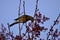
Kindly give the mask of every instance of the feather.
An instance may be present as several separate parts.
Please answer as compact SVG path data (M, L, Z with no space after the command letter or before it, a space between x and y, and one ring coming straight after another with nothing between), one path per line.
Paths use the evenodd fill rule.
M15 22L9 25L12 26L15 24L20 23L25 23L30 20L33 22L34 20L34 18L28 15L22 15L22 16L17 18L16 20L15 18Z
M10 27L20 22L15 22L9 25L9 27Z

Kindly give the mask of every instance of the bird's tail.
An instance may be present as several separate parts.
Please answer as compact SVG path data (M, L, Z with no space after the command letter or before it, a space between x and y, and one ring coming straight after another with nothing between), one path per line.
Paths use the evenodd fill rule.
M20 22L15 22L9 25L9 27L10 27Z

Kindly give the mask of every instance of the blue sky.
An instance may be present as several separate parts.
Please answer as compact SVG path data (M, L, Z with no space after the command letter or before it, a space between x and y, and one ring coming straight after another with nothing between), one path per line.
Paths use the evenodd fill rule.
M18 17L18 6L19 6L19 0L0 0L0 24L3 23L5 27L7 27L7 23L11 23L14 22L14 19ZM43 25L46 26L47 28L50 28L50 27L53 24L54 19L56 19L57 16L58 16L59 13L60 13L60 0L39 0L38 8L39 8L39 10L41 12L42 15L45 15L51 19L48 21ZM26 14L33 16L34 13L35 5L36 3L35 2L36 2L36 0L25 0ZM11 31L13 31L14 32L14 36L15 34L18 34L18 25L15 25L13 27L11 27ZM58 28L59 29L60 27L59 27L60 25L59 25L60 23L58 25L56 25L56 27L54 29ZM22 5L21 5L21 12L23 12L22 10L23 10ZM23 0L22 0L23 1ZM22 2L23 3L23 2ZM60 19L59 19L60 20Z

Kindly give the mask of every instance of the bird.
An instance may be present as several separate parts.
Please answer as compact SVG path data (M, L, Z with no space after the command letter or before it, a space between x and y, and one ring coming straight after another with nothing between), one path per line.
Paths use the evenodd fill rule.
M34 20L35 19L31 16L27 15L23 15L19 17L14 20L16 21L8 26L10 27L18 23L23 23L23 24L30 20L31 20L32 23Z

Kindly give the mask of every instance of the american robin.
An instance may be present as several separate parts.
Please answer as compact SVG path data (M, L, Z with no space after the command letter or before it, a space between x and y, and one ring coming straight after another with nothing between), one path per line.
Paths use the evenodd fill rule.
M15 22L9 25L10 27L14 25L14 24L21 23L25 23L30 20L33 22L34 20L34 18L28 15L23 15L21 16L16 19L15 18Z

